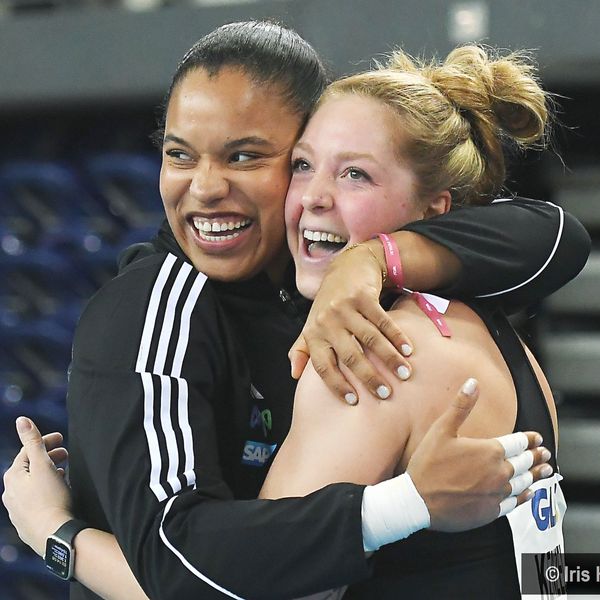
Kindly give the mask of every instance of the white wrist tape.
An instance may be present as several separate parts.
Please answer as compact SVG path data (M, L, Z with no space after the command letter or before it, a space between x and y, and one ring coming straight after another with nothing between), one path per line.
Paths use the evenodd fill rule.
M424 501L415 487L408 472L394 478L365 488L362 503L362 520L363 544L366 552L378 550L381 546L407 537L411 534L430 525L430 514Z

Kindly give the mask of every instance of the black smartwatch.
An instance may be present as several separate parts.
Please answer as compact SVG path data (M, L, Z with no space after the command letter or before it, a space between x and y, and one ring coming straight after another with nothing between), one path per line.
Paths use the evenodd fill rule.
M90 527L87 523L76 519L71 519L64 524L52 535L47 539L44 559L46 567L53 573L60 578L64 580L71 580L73 575L75 558L75 551L73 545L73 541L76 535L83 529Z

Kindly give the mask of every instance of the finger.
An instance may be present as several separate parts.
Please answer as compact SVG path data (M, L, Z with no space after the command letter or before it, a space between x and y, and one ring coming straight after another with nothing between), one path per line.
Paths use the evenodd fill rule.
M517 505L517 499L515 496L506 498L500 502L499 509L499 517L504 516L513 510Z
M37 461L44 461L48 459L47 453L45 447L41 434L37 427L32 420L22 416L17 418L16 423L17 432L19 436L20 440L23 445L23 450L26 452L29 463L33 464Z
M341 349L338 353L338 358L354 375L358 380L362 382L374 397L380 400L384 400L390 397L392 389L384 377L380 374L371 361L367 358L354 337L349 336L349 343L339 345Z
M348 404L353 405L357 404L358 400L358 394L352 385L346 380L337 363L336 356L331 347L322 347L313 351L312 360L313 367L322 380L333 393Z
M521 494L516 498L517 502L517 506L519 506L525 502L529 501L532 497L533 497L534 493L531 489L527 489Z
M389 370L396 374L403 382L410 377L412 370L410 363L404 358L381 332L378 328L373 325L370 321L365 320L363 326L354 335L363 348L371 351L380 359L385 363Z
M476 379L470 378L463 385L451 404L436 421L433 425L448 435L456 437L458 430L463 424L475 405L479 395L479 385Z
M386 311L376 302L368 302L360 306L361 313L366 320L378 329L385 338L392 346L398 352L404 357L408 357L412 354L414 347L412 342L408 336L403 332L395 321L391 318L390 313ZM390 369L394 369L394 364L389 364ZM378 354L383 360L384 356Z
M541 464L550 462L551 454L547 448L543 447L540 447L533 450L529 450L532 452L534 459L533 466L541 465Z
M523 452L528 448L529 440L526 434L522 432L514 433L494 438L500 443L504 450L505 458L513 457Z
M299 379L306 366L310 357L310 353L303 335L301 334L293 344L288 354L291 365L291 376L295 379Z
M49 451L60 446L63 441L63 435L59 432L53 432L42 436L42 440L47 451Z
M512 478L509 482L511 489L510 496L517 496L524 492L533 482L533 474L527 470L526 472L522 474Z
M546 463L545 463L532 468L531 470L533 477L533 482L550 477L553 473L553 467Z
M538 432L532 431L527 431L529 432L524 432L528 439L528 449L532 450L537 447L541 446L543 442L542 436Z
M62 448L56 448L48 452L49 457L55 465L65 462L68 458L68 453L66 449L61 447Z
M506 459L513 467L513 477L516 477L526 472L533 466L534 462L534 455L532 451L528 450L516 456Z

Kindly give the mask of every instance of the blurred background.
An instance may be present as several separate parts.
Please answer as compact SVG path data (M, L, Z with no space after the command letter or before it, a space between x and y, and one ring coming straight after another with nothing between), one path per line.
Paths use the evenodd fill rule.
M265 2L252 0L0 0L0 255L0 472L6 469L18 449L13 420L22 413L33 417L44 430L66 431L65 393L72 334L84 301L115 272L115 258L123 247L152 236L161 221L162 208L158 194L159 155L148 139L155 127L157 110L180 57L199 37L225 22L272 16L295 28L319 50L335 76L368 68L370 60L400 44L412 54L444 55L456 45L475 40L510 49L534 49L545 87L559 96L561 125L555 132L557 152L527 156L510 176L510 190L558 203L579 217L593 237L595 247L586 268L574 282L520 318L520 331L541 359L556 395L561 428L560 458L569 508L566 519L566 548L571 552L600 552L600 137L600 3L596 0L408 1L396 0L284 0ZM45 571L42 561L21 545L2 506L0 510L0 600L65 599L67 587Z

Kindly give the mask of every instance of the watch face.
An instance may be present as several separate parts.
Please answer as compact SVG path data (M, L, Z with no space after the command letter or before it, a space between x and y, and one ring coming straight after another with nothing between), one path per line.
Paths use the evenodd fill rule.
M61 541L56 538L51 537L47 539L45 558L45 564L54 574L63 579L69 579L71 575L70 571L71 561L71 550L70 546Z

